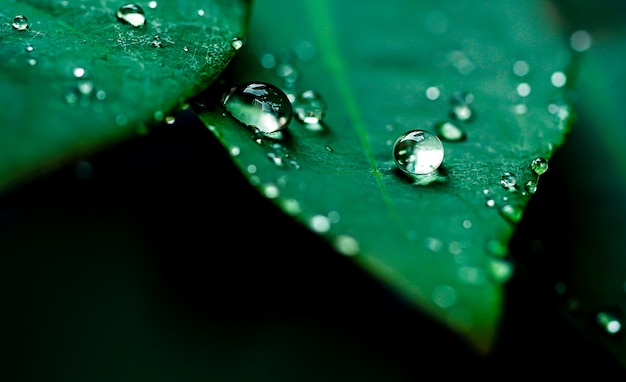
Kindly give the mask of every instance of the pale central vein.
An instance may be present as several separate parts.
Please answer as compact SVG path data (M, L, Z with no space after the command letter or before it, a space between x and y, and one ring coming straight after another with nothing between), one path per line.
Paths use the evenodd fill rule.
M312 27L321 47L320 51L334 78L340 95L348 114L353 122L356 134L359 139L369 163L377 180L383 199L388 206L399 226L403 226L402 221L398 212L390 202L390 198L379 171L372 153L368 137L366 125L359 110L355 95L352 92L347 73L337 41L337 36L333 28L331 2L330 0L306 0L307 13L310 17Z

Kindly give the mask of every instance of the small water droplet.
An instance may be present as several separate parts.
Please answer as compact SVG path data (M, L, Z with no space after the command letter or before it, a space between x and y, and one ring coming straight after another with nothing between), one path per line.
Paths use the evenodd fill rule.
M296 97L293 103L293 110L297 118L301 121L307 124L316 124L321 122L325 115L327 109L327 105L323 97L315 90L306 90L299 93Z
M592 43L592 38L589 32L585 30L578 30L573 32L570 38L570 44L573 50L578 52L582 52L587 50L591 47Z
M316 215L311 218L310 222L310 226L312 230L319 233L323 233L327 232L330 228L331 223L327 217L323 215Z
M20 31L24 31L29 28L29 22L26 16L22 15L23 14L19 14L14 17L12 24L13 29Z
M117 10L116 15L117 19L136 28L140 27L145 25L146 19L144 10L138 4L132 3L127 4L123 5Z
M184 46L183 49L183 51L188 52L189 52L189 48L186 46Z
M496 201L492 198L488 197L489 198L486 198L485 204L489 207L494 207L496 205Z
M245 125L252 127L265 134L278 132L288 127L290 121L293 113L291 103L285 93L275 86L268 83L260 82L248 82L231 88L223 97L223 104L227 111L236 119Z
M154 35L153 38L153 40L151 44L153 47L158 48L162 47L162 43L161 39L159 35Z
M86 72L84 68L80 67L75 67L72 72L73 76L77 78L81 78L85 76Z
M523 210L520 206L513 204L506 204L501 206L499 210L500 215L504 218L511 223L516 223L520 221L523 214Z
M270 183L263 185L262 190L262 191L265 196L266 197L270 199L274 199L278 197L280 194L280 190L277 185L272 183Z
M530 93L531 92L531 88L529 84L524 82L519 84L518 83L517 89L516 89L519 96L523 97L527 97Z
M567 79L566 74L560 71L556 71L558 72L554 72L551 76L551 82L553 86L558 87L563 87L566 83Z
M533 159L530 166L533 172L534 172L538 175L541 175L545 173L548 169L548 161L544 158L540 157L536 157L538 158Z
M157 1L151 1L148 3L148 7L151 9L153 9L157 8L158 4Z
M26 48L27 53L28 52L30 52L34 51L34 47L32 45L28 45Z
M440 95L440 91L438 87L433 86L426 88L426 97L430 100L436 100L438 99Z
M469 121L473 116L473 111L470 106L474 99L473 94L466 92L455 92L450 100L451 109L450 116L458 120L463 121Z
M515 62L513 66L513 70L514 74L520 77L526 76L528 74L529 70L529 64L525 61L521 60L519 60Z
M441 308L449 308L455 304L457 298L456 291L453 287L443 284L434 288L432 292L432 299L435 304Z
M603 311L596 315L596 321L605 332L610 335L613 335L621 331L621 324L620 320L616 316L616 315L610 312Z
M506 172L502 174L500 181L501 186L506 189L510 190L515 188L517 183L517 178L513 173L509 172Z
M530 194L535 194L538 188L538 184L536 180L529 180L525 185L525 190Z
M334 245L335 249L342 254L346 256L353 256L357 255L360 250L360 246L358 241L354 238L350 236L346 235L341 235L335 238Z
M233 38L231 41L231 47L236 50L238 50L243 47L244 41L238 38Z
M494 281L501 283L508 281L512 276L514 272L513 264L509 260L501 258L490 258L488 264L487 269L489 274Z
M432 173L439 168L443 161L444 157L444 148L442 142L436 135L424 130L412 130L401 135L395 142L393 146L393 157L398 167L403 171L409 174L418 175L423 175Z
M508 254L508 250L507 245L503 242L499 240L491 238L491 239L486 240L485 245L485 249L487 253L493 256L498 257L503 257Z
M466 139L466 134L464 130L459 126L454 123L448 121L444 121L439 123L435 125L435 129L439 137L444 140L452 142L462 141Z

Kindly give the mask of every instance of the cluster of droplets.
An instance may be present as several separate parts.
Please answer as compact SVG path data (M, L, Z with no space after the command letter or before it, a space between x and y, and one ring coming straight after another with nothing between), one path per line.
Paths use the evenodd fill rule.
M548 170L548 161L542 157L537 157L530 161L529 168L535 176L525 183L522 189L517 175L510 171L506 171L501 174L499 182L502 188L509 193L502 198L503 203L498 203L486 188L483 192L486 198L486 205L489 207L497 207L500 215L506 220L513 224L517 223L521 220L523 212L522 206L515 198L519 199L519 196L524 196L529 194L533 194L537 191L538 183L540 176Z

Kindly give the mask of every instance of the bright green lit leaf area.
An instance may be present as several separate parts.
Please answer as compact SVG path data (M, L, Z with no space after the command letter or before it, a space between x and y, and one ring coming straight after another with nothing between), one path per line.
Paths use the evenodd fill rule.
M40 0L23 1L7 0L0 7L0 102L3 106L0 122L0 190L14 187L45 171L143 131L152 123L160 122L183 105L187 99L209 85L225 68L236 51L231 41L245 38L248 17L248 2L244 0L178 0L143 2L137 3L144 14L127 13L130 24L117 18L117 11L125 2L109 0L82 0L78 1ZM17 15L25 16L25 20L13 21Z
M339 254L347 256L420 309L471 343L481 354L489 351L497 334L503 302L503 286L515 271L507 251L508 242L535 188L526 186L528 182L541 188L540 176L530 165L537 158L549 159L563 142L570 125L567 78L571 55L565 34L558 29L547 1L525 2L523 6L514 1L465 2L407 1L366 2L301 1L257 1L253 9L249 37L223 78L191 104L228 151L244 176L280 209L333 245ZM294 116L282 134L263 135L240 123L219 104L223 92L246 81L263 81L281 88L293 101L302 91L315 90L328 105L322 123L306 124ZM436 173L421 177L409 177L397 168L392 149L397 137L416 128L436 134L442 122L450 122L464 132L464 140L442 140L445 156ZM454 101L460 93L467 102L455 109ZM512 173L507 188L501 182L504 174ZM307 252L296 245L293 252ZM290 107L290 102L273 106Z

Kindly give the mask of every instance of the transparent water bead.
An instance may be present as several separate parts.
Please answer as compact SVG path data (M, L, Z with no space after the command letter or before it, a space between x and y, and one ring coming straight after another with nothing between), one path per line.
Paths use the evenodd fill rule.
M466 140L466 135L465 131L461 127L454 123L447 121L437 123L435 127L437 134L441 139L452 142L461 141Z
M474 95L470 93L462 91L458 91L453 94L450 100L450 107L451 105L450 115L451 117L461 121L468 121L473 118L473 111L470 105L474 102Z
M395 142L393 146L393 157L398 167L403 171L409 174L419 175L423 175L432 173L438 169L442 163L444 158L444 148L442 142L436 135L424 130L412 130L401 135Z
M26 16L20 14L15 16L12 23L12 27L16 30L21 31L25 31L29 26L29 22Z
M516 175L510 172L504 172L501 177L500 182L503 188L508 189L512 189L516 187L517 183L517 179Z
M116 15L117 19L132 26L136 28L143 26L146 22L145 12L138 4L132 3L127 4L123 5L117 10Z
M548 161L544 158L540 157L536 157L538 158L533 159L530 166L533 171L534 172L538 175L542 175L544 173L548 170Z
M286 128L291 120L293 113L291 102L286 94L277 87L271 84L263 82L248 82L232 87L223 97L223 104L227 111L237 120L246 125L254 128L265 134L278 132Z
M299 93L296 97L293 103L293 107L296 117L301 121L308 124L316 124L321 122L326 114L327 104L321 95L316 90L306 90Z
M613 313L609 312L603 312L596 314L596 320L598 324L607 334L612 335L616 334L616 333L620 332L622 325L620 321Z

